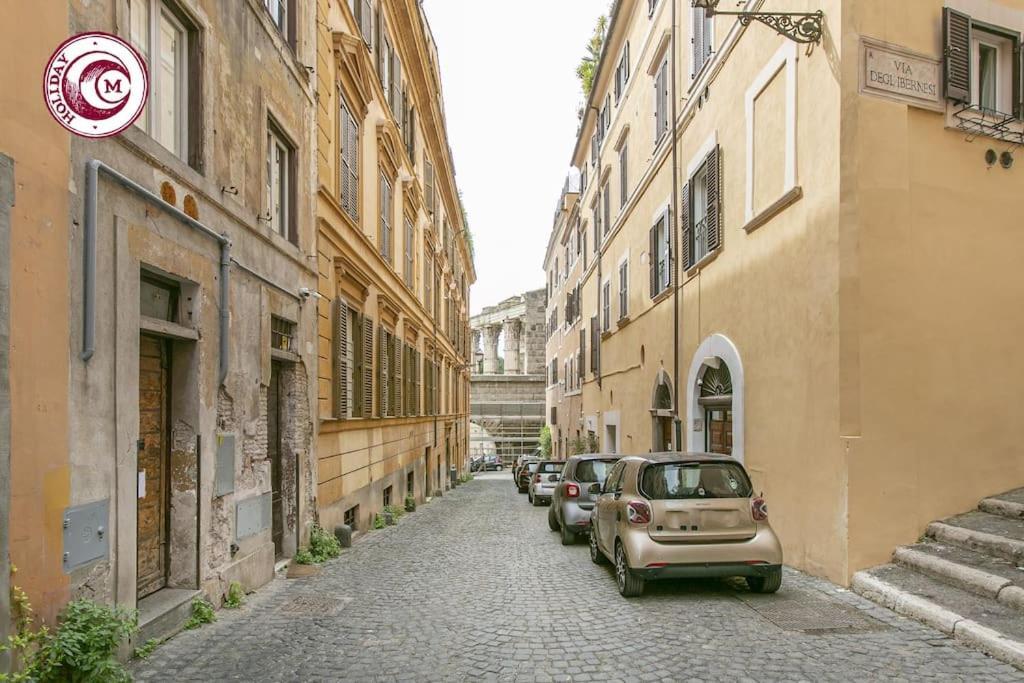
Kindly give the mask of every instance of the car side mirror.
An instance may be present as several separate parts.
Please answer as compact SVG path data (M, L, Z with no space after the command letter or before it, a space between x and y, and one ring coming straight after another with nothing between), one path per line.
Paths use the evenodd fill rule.
M601 485L598 481L590 485L588 489L588 493L592 495L600 495L602 491L601 490Z

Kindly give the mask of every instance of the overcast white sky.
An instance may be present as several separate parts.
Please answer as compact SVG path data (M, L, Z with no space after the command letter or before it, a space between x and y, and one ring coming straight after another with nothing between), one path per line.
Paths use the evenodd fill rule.
M463 196L475 244L477 280L471 291L471 313L515 294L544 286L543 259L557 201L569 166L577 125L576 111L583 97L575 71L598 16L608 10L610 0L426 0L422 1L438 47L448 129L459 186Z

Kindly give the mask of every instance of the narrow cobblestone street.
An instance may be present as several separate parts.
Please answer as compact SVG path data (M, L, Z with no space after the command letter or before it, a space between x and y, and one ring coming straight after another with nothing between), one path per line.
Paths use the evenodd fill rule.
M505 472L485 475L404 517L398 526L371 533L312 578L274 580L237 611L220 610L217 623L178 636L133 668L138 681L514 680L808 680L951 680L1020 681L1024 674L823 581L789 571L778 595L754 596L736 584L713 580L650 584L643 598L626 601L617 594L610 570L590 563L584 543L564 548L546 525L547 508L531 508L514 490Z

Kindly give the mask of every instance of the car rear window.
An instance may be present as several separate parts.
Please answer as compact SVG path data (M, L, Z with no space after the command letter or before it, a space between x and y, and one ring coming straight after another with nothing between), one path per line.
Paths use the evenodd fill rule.
M546 462L540 464L540 469L538 470L542 473L560 473L564 466L564 462Z
M539 463L533 462L535 463L529 463L527 467L528 467L528 471L532 473L537 471L537 468Z
M604 481L608 473L615 464L616 460L584 460L577 463L574 476L577 481L585 483Z
M653 500L727 498L743 498L751 496L752 486L744 470L738 464L725 462L704 462L702 463L672 463L652 464L645 467L641 475L640 488L642 494Z

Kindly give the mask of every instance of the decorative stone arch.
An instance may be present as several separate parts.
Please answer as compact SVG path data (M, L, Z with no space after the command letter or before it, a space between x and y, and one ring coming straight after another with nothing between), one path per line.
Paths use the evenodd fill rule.
M660 368L652 388L650 407L651 417L651 450L655 452L676 450L675 437L674 389L671 378L664 368Z
M704 425L704 409L700 402L702 382L706 372L711 368L716 360L726 365L731 378L732 396L731 406L732 414L732 457L741 462L745 460L744 415L744 369L738 350L729 338L721 334L715 333L704 339L693 356L687 379L686 411L687 421L687 451L703 451L706 425ZM700 431L694 428L699 425Z

